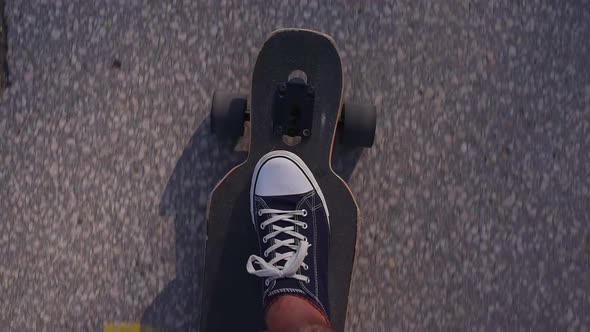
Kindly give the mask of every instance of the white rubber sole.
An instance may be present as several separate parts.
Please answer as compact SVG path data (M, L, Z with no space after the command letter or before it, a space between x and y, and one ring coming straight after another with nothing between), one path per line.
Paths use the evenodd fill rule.
M277 157L282 157L293 161L304 173L311 183L312 187L320 198L327 218L328 226L330 226L329 217L329 213L325 198L314 176L303 160L294 153L284 150L276 150L268 153L261 157L261 158L256 165L251 182L250 197L250 201L251 219L255 227L254 204L253 199L255 186L259 169L270 159Z

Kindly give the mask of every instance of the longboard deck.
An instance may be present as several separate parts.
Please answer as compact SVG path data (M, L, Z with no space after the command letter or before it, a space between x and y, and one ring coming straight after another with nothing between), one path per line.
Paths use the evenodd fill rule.
M204 285L202 296L201 331L260 331L265 329L262 301L263 279L248 274L245 267L248 256L259 253L255 230L250 217L249 194L251 179L256 163L265 153L275 150L287 150L295 153L304 160L313 173L325 196L330 214L331 233L329 259L329 293L331 317L334 328L338 331L343 331L345 326L351 277L356 249L358 208L349 187L331 168L331 157L335 132L342 105L342 66L340 57L332 39L326 35L308 30L284 29L272 33L261 49L254 69L250 99L251 109L250 117L251 125L250 148L247 160L227 173L212 191L208 203ZM278 84L285 81L293 70L302 70L315 91L313 126L309 138L294 146L287 145L282 138L273 132L271 113L274 93Z

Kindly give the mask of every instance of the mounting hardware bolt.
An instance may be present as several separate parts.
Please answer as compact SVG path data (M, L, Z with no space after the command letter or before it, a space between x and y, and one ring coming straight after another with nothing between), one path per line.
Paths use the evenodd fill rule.
M283 93L287 91L287 84L285 83L281 83L278 88L279 88L279 92Z
M308 129L304 129L303 131L303 135L307 137L308 136L310 135L310 130Z

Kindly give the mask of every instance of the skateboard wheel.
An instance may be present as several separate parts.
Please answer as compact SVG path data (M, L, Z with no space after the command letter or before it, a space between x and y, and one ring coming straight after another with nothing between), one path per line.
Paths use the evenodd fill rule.
M211 120L210 122L212 132L222 139L228 138L233 139L243 135L244 131L244 124L247 107L247 97L241 94L222 91L215 91L212 98L212 103L210 113Z
M342 144L350 146L365 147L371 147L374 143L376 124L376 107L371 104L344 103L342 111L342 120L340 136Z

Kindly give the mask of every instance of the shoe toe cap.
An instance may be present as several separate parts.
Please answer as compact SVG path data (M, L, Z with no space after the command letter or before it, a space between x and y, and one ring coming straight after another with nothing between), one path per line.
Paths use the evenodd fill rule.
M278 196L299 194L311 191L313 188L311 183L299 166L293 161L287 158L281 157L276 157L265 162L259 169L256 177L256 181L254 193L259 196Z

